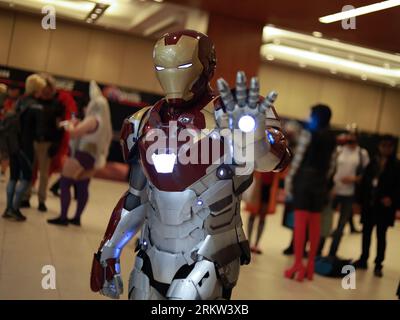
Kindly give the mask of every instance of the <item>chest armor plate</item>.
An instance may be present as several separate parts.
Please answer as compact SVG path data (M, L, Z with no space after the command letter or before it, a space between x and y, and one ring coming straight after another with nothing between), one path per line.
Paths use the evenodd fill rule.
M212 133L216 126L213 113L207 107L194 109L174 115L162 116L160 112L160 107L156 106L151 110L143 128L143 132L139 141L139 149L141 161L144 169L145 174L151 183L158 189L164 191L183 191L206 174L208 168L213 164L221 162L224 152L224 145L219 136ZM213 104L212 100L209 104Z

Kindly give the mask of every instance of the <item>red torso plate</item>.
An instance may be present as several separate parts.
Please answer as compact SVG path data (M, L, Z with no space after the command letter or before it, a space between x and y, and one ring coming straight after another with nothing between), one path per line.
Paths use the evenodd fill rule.
M190 138L186 136L186 140L181 141L174 137L187 133L186 129L190 129L194 130L198 133L203 129L213 130L216 125L212 114L212 123L210 123L210 114L206 115L207 111L202 109L209 103L213 101L211 96L197 105L189 109L177 110L168 110L167 104L163 101L159 102L150 110L139 141L139 149L141 161L146 175L150 182L159 189L165 191L182 191L204 176L208 167L223 155L223 142L218 139L213 139L209 136L205 137L201 140L191 140L194 142L187 144ZM153 153L160 154L176 154L177 158L171 172L158 172L155 164L151 159ZM167 149L156 147L157 139L148 138L156 134L159 139L161 133L165 134L165 146ZM175 127L171 127L171 121L175 121ZM182 158L180 154L186 154L186 157ZM196 161L187 161L190 157ZM182 163L182 159L186 159L186 163Z

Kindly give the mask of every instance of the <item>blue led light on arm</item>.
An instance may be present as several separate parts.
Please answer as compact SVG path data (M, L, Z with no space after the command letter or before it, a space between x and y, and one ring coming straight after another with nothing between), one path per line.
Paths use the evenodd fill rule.
M267 132L267 138L270 144L274 144L275 142L275 140L273 136L270 132Z
M133 236L133 232L127 232L123 238L121 240L116 246L117 251L118 250L121 250L132 237Z

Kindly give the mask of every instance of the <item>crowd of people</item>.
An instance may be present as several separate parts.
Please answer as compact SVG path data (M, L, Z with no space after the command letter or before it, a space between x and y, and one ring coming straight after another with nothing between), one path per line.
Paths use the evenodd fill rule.
M23 89L17 85L0 84L0 155L2 180L5 181L5 174L8 166L10 173L6 189L7 201L3 217L17 221L25 221L26 217L20 209L29 207L32 190L38 175L38 211L47 212L46 203L49 177L56 172L62 172L59 180L50 190L61 197L60 218L47 220L50 224L67 225L71 223L80 226L80 217L86 205L89 196L88 189L90 180L96 168L103 166L107 157L108 151L112 136L110 113L107 101L103 96L99 87L94 81L90 82L90 101L81 120L76 116L78 111L75 101L70 93L62 90L57 90L54 78L48 74L32 74L26 78L23 95ZM74 185L77 198L77 210L73 219L67 219L67 212L70 200L70 189ZM62 190L60 195L58 189Z
M259 219L256 239L252 248L253 252L260 254L259 241L265 225L266 212L274 212L277 194L274 180L278 179L284 182L285 205L283 225L293 230L293 237L289 246L282 252L286 255L296 255L293 265L284 272L285 277L301 281L306 277L312 281L315 268L319 274L330 276L339 275L342 265L351 263L355 268L367 269L372 231L376 227L377 241L377 251L374 270L374 276L381 277L386 246L386 233L388 228L394 225L396 210L400 208L400 164L396 157L396 138L390 135L380 136L375 153L370 155L366 149L360 147L357 126L353 124L349 125L344 133L336 135L330 126L332 112L329 106L320 104L312 107L309 120L303 127L290 121L285 126L294 157L286 173L255 173L255 180L242 199L246 202L246 210L250 212L248 223L248 235L250 241L256 215ZM361 247L362 253L360 259L341 259L337 254L346 224L350 224L351 233L362 233ZM361 213L362 232L356 229L353 220L354 212ZM327 256L324 256L323 251L327 236L332 238ZM333 214L336 210L340 213L337 225L333 227ZM308 257L307 265L303 265L303 257Z

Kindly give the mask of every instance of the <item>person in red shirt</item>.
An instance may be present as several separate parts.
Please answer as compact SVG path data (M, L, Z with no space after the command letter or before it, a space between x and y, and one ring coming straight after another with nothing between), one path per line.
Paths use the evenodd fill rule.
M64 131L64 134L58 151L51 164L50 170L50 174L60 171L63 163L67 156L68 152L69 142L70 136L68 131ZM57 97L58 101L64 106L65 110L65 115L63 120L71 120L73 114L76 114L78 111L76 103L72 95L68 92L63 90L59 90Z
M15 109L15 105L17 100L21 94L21 89L13 84L7 86L1 83L0 92L0 127L2 122L6 117L6 116L13 113ZM8 148L2 136L0 139L0 167L1 178L0 176L1 181L5 181L5 174L7 169L9 165L9 159L7 150Z
M54 157L50 167L50 175L56 172L60 172L66 159L68 155L70 136L69 131L65 131L62 139L61 144L55 157ZM78 113L78 109L75 101L71 93L63 90L58 90L58 99L61 104L65 107L65 114L64 121L70 120ZM59 196L60 180L59 178L51 187L50 190L54 195Z

